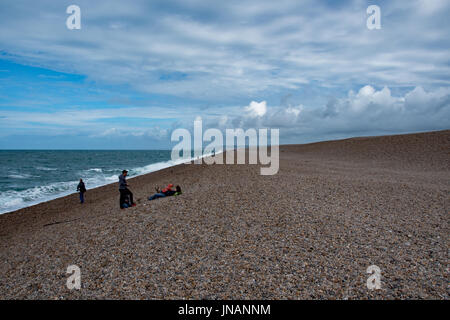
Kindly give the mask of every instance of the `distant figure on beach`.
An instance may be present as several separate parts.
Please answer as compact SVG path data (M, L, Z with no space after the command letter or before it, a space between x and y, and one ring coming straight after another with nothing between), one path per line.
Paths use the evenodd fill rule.
M172 190L173 186L173 184L169 184L168 186L161 191L158 187L155 188L157 193L150 197L149 196L149 200L153 200L159 198L168 196L177 195L178 190L178 188L181 195L181 189L178 185L176 191Z
M129 204L132 206L136 206L136 205L133 200L133 196L132 192L128 189L128 185L126 179L127 174L128 172L127 170L123 170L121 175L119 177L119 182L120 202L120 208L123 209L125 208L124 204L126 203L127 199L129 199Z
M84 193L87 191L84 183L82 179L80 179L80 181L77 187L77 191L79 192L80 202L82 205L84 202Z

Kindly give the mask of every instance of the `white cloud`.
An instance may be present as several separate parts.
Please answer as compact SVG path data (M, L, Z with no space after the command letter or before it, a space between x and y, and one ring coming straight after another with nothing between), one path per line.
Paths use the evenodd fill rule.
M347 98L332 98L325 106L291 106L271 106L269 110L264 103L264 113L260 111L260 116L255 116L261 103L254 102L246 109L253 111L246 114L234 113L219 117L215 121L206 118L203 123L209 127L225 128L225 126L240 127L245 129L266 127L280 128L282 141L292 143L298 142L304 139L308 140L344 137L360 135L387 133L395 133L446 129L450 128L450 88L440 88L429 92L418 86L403 95L393 96L388 86L378 90L368 85L361 88L357 94L350 92Z
M445 87L427 91L420 86L400 95L393 95L388 86L378 90L371 86L362 86L357 93L350 92L347 97L337 98L331 97L328 102L322 105L274 105L268 106L266 101L257 102L253 101L244 109L248 112L242 113L242 106L224 107L217 111L205 112L199 117L197 109L186 109L180 121L169 128L162 128L158 126L141 124L137 126L133 120L120 122L120 126L109 125L110 117L132 116L142 119L154 116L162 116L164 109L157 111L150 108L140 108L105 110L77 111L61 111L57 113L3 111L0 120L1 127L41 128L43 123L47 125L47 130L66 134L76 128L78 133L87 133L92 137L143 137L167 142L173 128L191 128L194 119L202 120L204 128L266 128L280 128L282 143L295 143L321 139L341 138L351 136L386 133L395 133L446 129L450 128L450 88ZM67 127L64 132L57 131L62 123Z
M159 126L155 126L147 129L135 129L125 128L120 129L114 128L109 128L103 131L103 132L91 134L90 137L96 138L109 137L115 138L120 137L149 137L160 140L168 138L169 130L164 128L160 128Z
M420 10L419 12L429 15L434 13L448 6L448 0L416 0L417 6L418 6Z
M401 102L401 98L395 98L391 96L391 92L389 88L385 87L381 90L377 92L371 85L367 85L362 87L356 95L351 91L349 93L349 99L350 105L352 110L357 112L362 111L371 106L375 107L378 106L392 106L394 107L397 103Z
M291 106L287 108L286 111L289 115L289 113L295 115L293 116L298 117L300 114L302 110L302 106L295 107L291 107Z
M263 101L259 103L254 101L252 101L249 106L248 105L245 109L249 114L252 117L261 117L265 115L267 111L267 108L266 101Z
M0 46L16 56L19 62L32 63L57 70L85 74L90 79L108 83L125 83L140 91L203 98L209 100L239 95L247 96L260 92L281 90L295 90L313 81L319 85L327 86L331 84L347 87L356 81L378 85L435 86L449 85L448 46L450 28L433 21L446 21L450 6L448 1L430 0L407 3L391 1L382 5L382 13L389 15L381 30L372 32L365 27L366 2L362 1L351 1L345 6L328 6L322 1L277 1L276 5L271 1L228 1L212 6L207 2L172 1L169 9L160 2L135 1L131 4L118 1L78 1L82 10L83 28L77 32L68 32L64 25L65 12L51 0L23 6L12 0L4 0L0 6L0 20L9 30L0 38ZM189 77L181 81L159 82L159 74L168 71L189 72ZM424 10L429 10L434 15L423 15Z
M119 129L118 131L117 128L110 128L98 134L94 135L91 136L96 137L100 137L111 136L115 136L120 135Z

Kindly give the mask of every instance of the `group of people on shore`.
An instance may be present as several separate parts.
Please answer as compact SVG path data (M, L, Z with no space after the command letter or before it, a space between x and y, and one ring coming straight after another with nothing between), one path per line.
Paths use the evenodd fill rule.
M120 206L120 209L137 206L133 199L133 194L128 188L129 186L126 179L128 172L127 170L123 170L121 175L119 177L119 186L120 198L119 202ZM154 199L170 196L176 196L182 194L181 188L178 184L173 191L172 187L174 188L173 184L170 184L166 187L161 190L156 186L156 193L148 198L148 200L156 200ZM84 183L81 178L76 190L79 192L80 199L80 203L83 204L84 202L84 195L87 190Z

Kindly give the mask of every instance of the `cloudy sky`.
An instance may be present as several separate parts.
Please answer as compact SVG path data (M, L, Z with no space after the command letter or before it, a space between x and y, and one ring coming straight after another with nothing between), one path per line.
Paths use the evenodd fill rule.
M347 137L450 129L450 0L373 1L263 0L246 1L186 0L117 1L107 0L42 1L1 0L0 5L0 148L89 149L130 149L171 148L170 135L175 128L191 128L195 118L202 117L204 128L280 128L281 143L298 143ZM68 30L66 8L73 3L81 7L81 30ZM381 10L381 29L369 30L366 25L368 5L378 5Z

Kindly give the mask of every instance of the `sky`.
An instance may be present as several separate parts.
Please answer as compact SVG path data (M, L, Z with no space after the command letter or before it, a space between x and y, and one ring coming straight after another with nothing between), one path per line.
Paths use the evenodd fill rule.
M289 144L355 137L450 129L450 0L381 1L257 0L246 1L188 0L117 1L113 0L34 1L2 0L0 4L0 149L170 149L177 142L170 142L171 133L178 128L192 129L194 119L202 119L204 129L275 128L280 129L280 143ZM66 28L67 6L78 5L81 11L81 29ZM381 29L367 29L368 5L378 5L381 13Z

